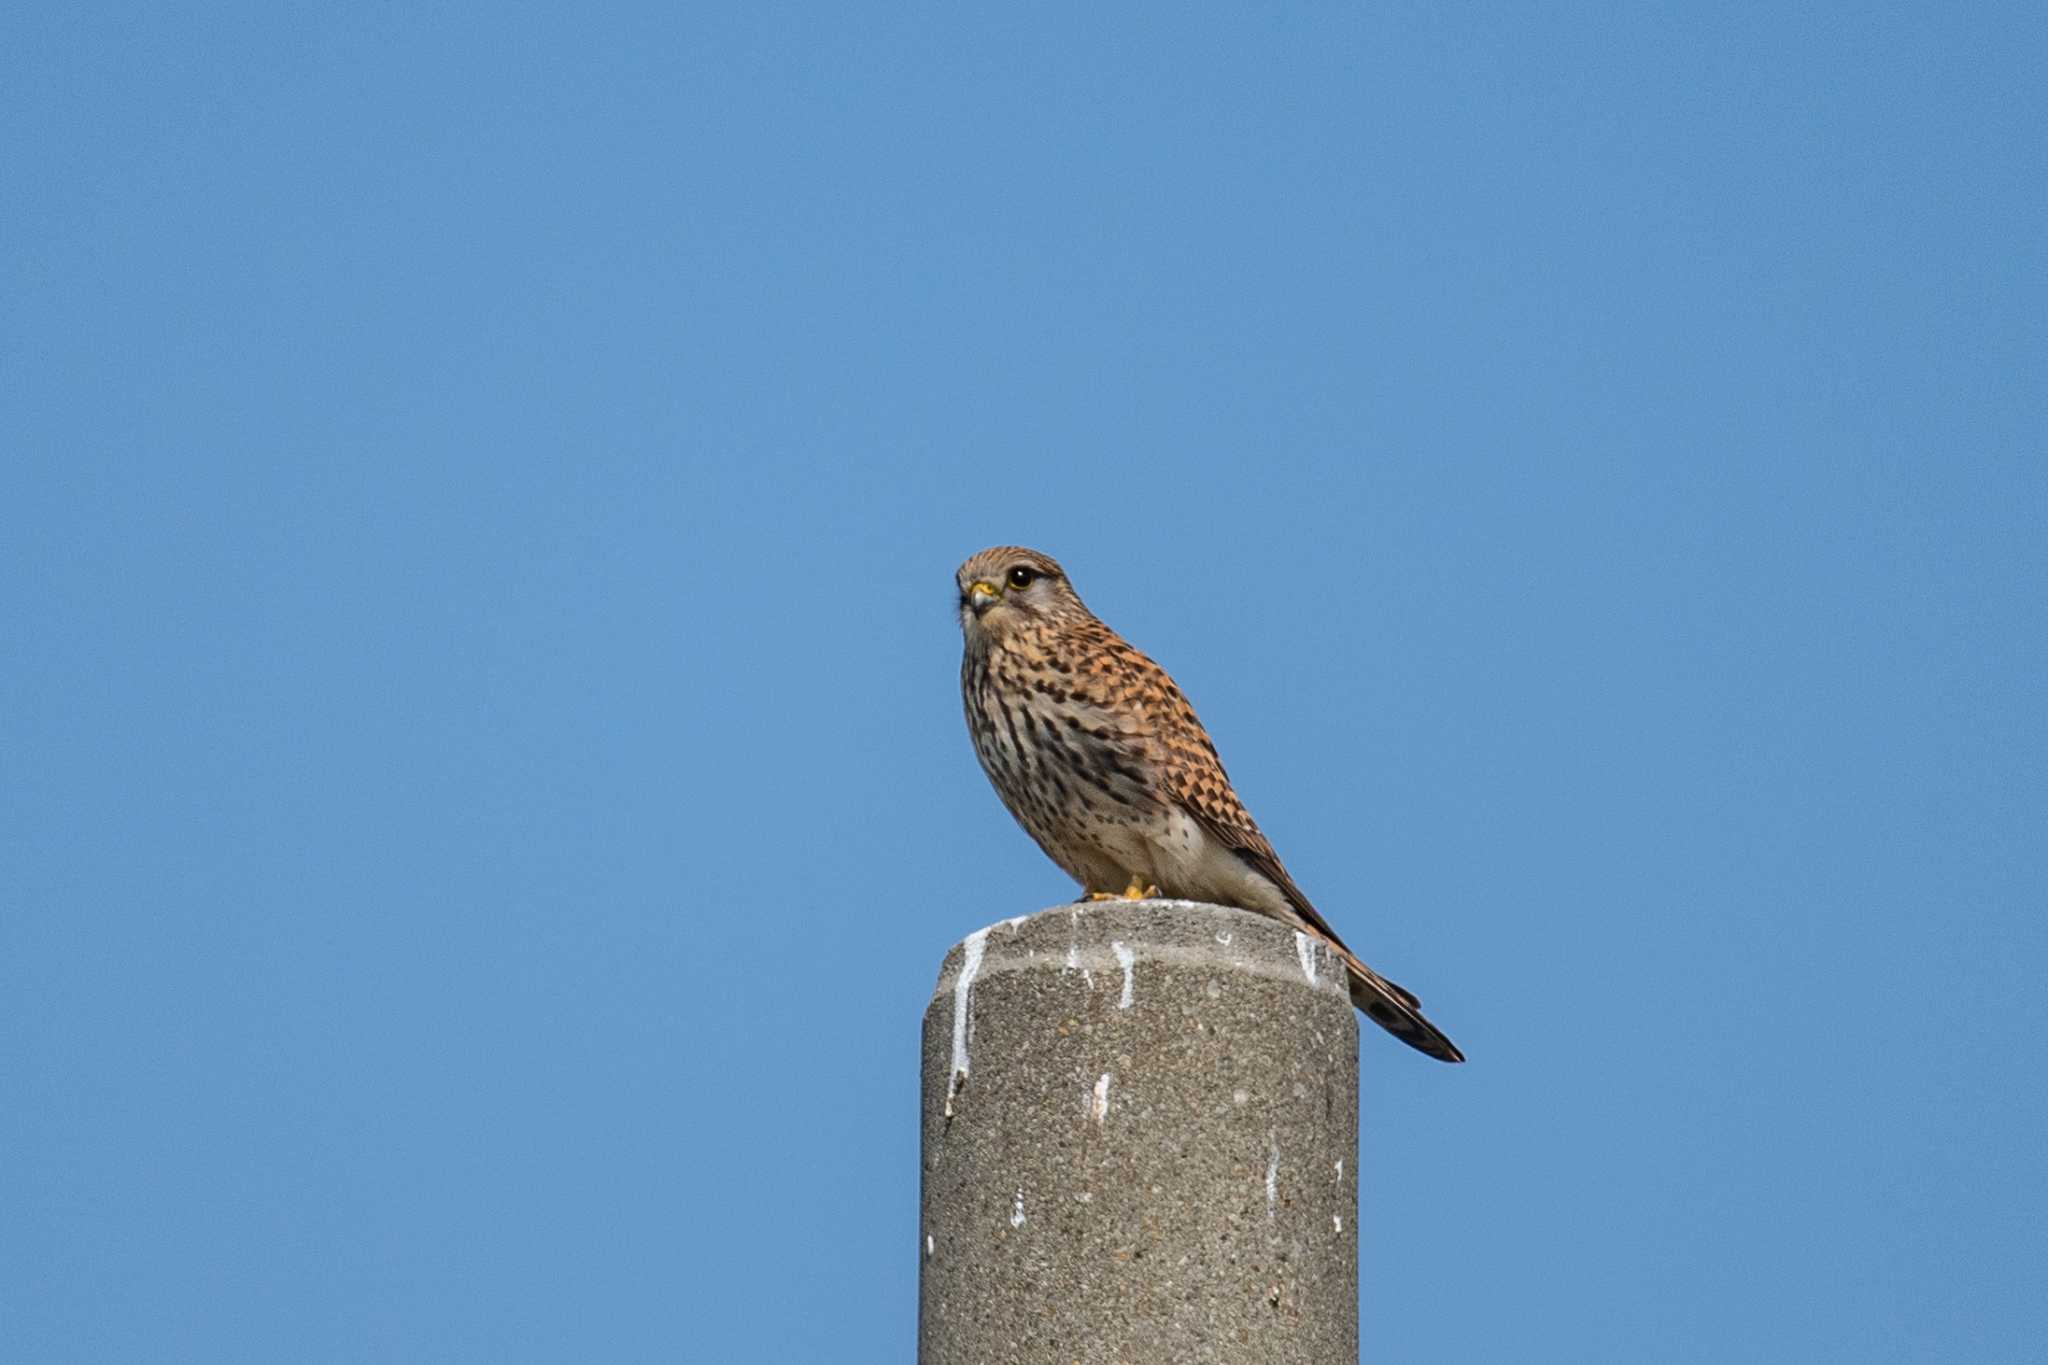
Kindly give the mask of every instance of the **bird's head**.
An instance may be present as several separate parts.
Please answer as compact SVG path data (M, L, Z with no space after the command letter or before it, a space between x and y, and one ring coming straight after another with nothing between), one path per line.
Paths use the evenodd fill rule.
M966 560L955 573L962 630L970 641L996 639L1020 629L1089 615L1059 564L1049 556L1025 547L1005 546L983 550Z

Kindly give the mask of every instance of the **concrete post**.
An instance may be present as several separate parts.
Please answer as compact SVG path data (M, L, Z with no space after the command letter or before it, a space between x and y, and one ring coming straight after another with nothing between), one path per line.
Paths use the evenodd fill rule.
M922 1365L1348 1364L1357 1361L1357 1028L1340 965L1320 945L1277 923L1240 911L1180 901L1067 905L981 929L948 954L923 1024L922 1205L919 1358Z

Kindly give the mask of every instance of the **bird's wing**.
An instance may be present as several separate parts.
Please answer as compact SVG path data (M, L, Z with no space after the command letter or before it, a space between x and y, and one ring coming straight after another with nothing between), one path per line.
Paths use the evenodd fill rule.
M1142 666L1140 701L1154 742L1158 745L1169 796L1201 824L1204 830L1280 891L1299 918L1337 950L1346 963L1351 1002L1396 1037L1429 1055L1451 1063L1465 1060L1456 1046L1420 1013L1420 1002L1412 993L1374 971L1354 955L1293 882L1273 848L1237 796L1212 743L1190 705L1168 676L1142 655L1136 655Z
M1156 688L1147 700L1155 739L1161 746L1171 796L1201 824L1202 828L1280 890L1290 904L1315 931L1348 954L1350 950L1292 880L1272 846L1236 794L1210 738L1186 698L1155 663Z

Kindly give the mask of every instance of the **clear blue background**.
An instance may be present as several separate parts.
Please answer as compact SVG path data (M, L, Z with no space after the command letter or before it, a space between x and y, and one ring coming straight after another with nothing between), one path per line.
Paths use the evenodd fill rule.
M1366 955L1421 992L1474 1061L1454 1070L1365 1038L1363 1317L1371 1361L2037 1361L2048 1324L2048 927L2044 927L2044 52L2039 6L1342 7L200 6L19 5L0 24L0 531L0 1358L20 1362L908 1361L914 1348L918 1020L945 948L978 925L1072 895L985 789L959 719L950 572L974 548L1017 540L1061 555L1093 606L1177 673L1295 874Z

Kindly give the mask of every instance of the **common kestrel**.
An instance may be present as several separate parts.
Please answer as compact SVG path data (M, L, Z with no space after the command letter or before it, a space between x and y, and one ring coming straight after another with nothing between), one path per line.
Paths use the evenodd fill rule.
M1346 965L1352 1003L1396 1037L1428 1055L1450 1063L1464 1060L1456 1046L1421 1014L1417 997L1372 970L1346 947L1297 886L1236 794L1211 741L1188 701L1166 672L1094 615L1082 602L1059 564L1045 554L1019 547L995 547L970 557L956 572L963 639L962 690L966 717L979 760L1005 805L1046 854L1096 899L1165 895L1244 908L1274 918L1329 945Z

